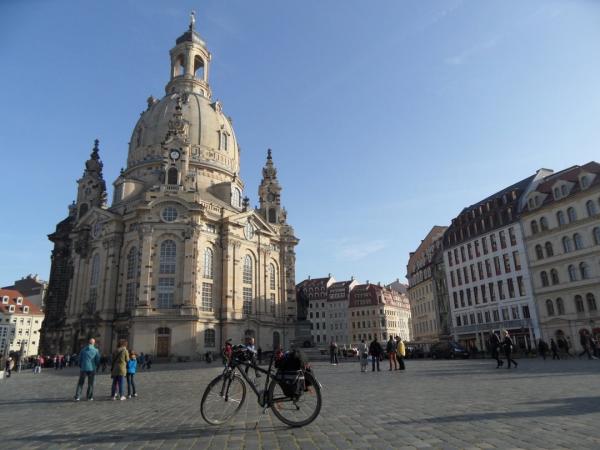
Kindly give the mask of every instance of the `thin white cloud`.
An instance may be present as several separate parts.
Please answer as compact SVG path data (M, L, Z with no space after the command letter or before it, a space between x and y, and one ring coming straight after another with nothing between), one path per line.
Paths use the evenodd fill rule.
M336 255L338 259L354 262L361 260L372 254L382 250L387 246L384 240L377 240L363 241L346 239L337 244Z
M445 61L447 64L454 65L459 65L463 64L475 56L480 55L492 49L498 45L501 40L501 36L496 36L476 44L453 56L446 58Z

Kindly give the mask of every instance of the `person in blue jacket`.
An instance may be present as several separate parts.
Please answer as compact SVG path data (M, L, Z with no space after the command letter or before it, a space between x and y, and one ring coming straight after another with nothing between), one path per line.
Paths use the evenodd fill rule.
M80 374L74 399L75 401L79 401L86 377L88 381L87 394L87 401L93 401L94 385L96 370L100 360L100 356L98 351L95 346L95 338L90 338L87 346L81 350L79 358L80 368Z
M137 397L136 389L134 379L137 369L137 356L135 352L130 353L130 358L127 364L127 376L126 374L127 382L128 398Z

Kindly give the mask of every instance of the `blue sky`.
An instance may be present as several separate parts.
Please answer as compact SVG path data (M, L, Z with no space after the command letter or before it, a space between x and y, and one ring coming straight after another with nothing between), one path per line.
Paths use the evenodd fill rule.
M257 203L257 189L267 147L272 147L283 188L283 200L301 243L297 249L297 280L333 273L334 277L387 282L404 277L408 256L434 224L445 225L464 207L544 167L558 169L600 158L600 1L362 1L304 0L300 2L265 1L15 1L0 1L0 85L4 89L0 111L0 139L3 217L0 223L0 286L29 273L49 274L51 245L46 236L65 215L95 138L100 138L105 177L110 187L125 162L131 131L149 95L162 96L169 72L168 51L187 26L189 10L197 10L197 27L213 54L210 79L214 97L220 99L232 120L242 148L242 176L253 205Z

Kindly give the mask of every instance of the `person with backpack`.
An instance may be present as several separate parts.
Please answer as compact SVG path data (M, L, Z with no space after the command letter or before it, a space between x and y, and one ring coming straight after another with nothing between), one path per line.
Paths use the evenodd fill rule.
M373 340L369 346L369 354L372 358L372 371L375 371L375 366L377 366L377 371L380 371L380 360L382 352L382 348L380 344L377 339L377 336L375 335Z
M390 335L386 345L386 350L389 361L389 371L398 370L398 363L396 359L397 345L392 335Z
M507 330L504 330L503 333L504 334L503 347L506 359L508 364L507 369L511 369L511 362L517 369L518 365L517 362L513 360L511 356L512 354L514 344Z

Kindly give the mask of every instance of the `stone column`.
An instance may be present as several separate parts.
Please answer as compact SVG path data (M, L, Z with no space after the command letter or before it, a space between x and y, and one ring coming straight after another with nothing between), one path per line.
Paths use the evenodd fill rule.
M195 308L198 306L196 302L196 271L198 266L197 257L198 252L197 250L198 234L194 227L190 227L184 231L184 261L182 286L183 306L188 309L187 313L194 313L190 308Z
M117 300L117 293L120 279L119 275L120 259L122 240L121 236L114 236L102 242L105 250L104 267L104 276L102 282L102 291L99 297L99 304L97 309L103 313L116 313L118 309Z

